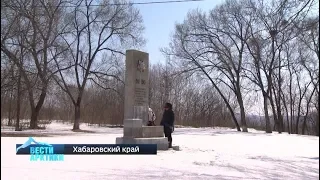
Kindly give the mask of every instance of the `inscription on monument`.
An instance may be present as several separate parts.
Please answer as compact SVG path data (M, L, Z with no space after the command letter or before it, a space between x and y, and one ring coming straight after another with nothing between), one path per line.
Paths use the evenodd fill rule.
M135 90L135 103L133 103L137 106L142 106L147 104L147 93L146 88L136 87Z
M136 79L136 84L138 84L145 85L146 83L147 82L143 79Z

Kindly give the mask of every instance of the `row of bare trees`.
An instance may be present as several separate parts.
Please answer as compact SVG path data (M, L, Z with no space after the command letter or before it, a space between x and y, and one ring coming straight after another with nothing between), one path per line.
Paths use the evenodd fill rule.
M158 125L160 122L163 111L163 106L165 102L171 102L174 106L176 124L187 126L200 127L212 127L217 126L234 127L229 114L217 92L205 83L201 83L202 79L199 77L193 76L189 73L181 73L168 64L162 65L158 64L153 66L150 70L149 98L150 106L156 114Z
M157 64L150 67L150 92L149 96L150 106L155 112L158 123L161 118L163 103L169 101L173 103L177 124L197 127L204 126L223 126L234 127L239 131L247 132L249 127L264 129L268 134L272 131L319 135L319 108L318 104L319 92L319 16L314 14L315 1L311 0L292 1L229 0L206 13L198 9L190 11L184 22L177 24L169 47L161 49L167 59L165 65ZM96 124L121 124L123 119L124 65L124 50L131 48L138 48L144 45L142 18L138 10L124 0L100 1L97 7L92 0L54 0L49 2L41 0L1 0L1 119L8 119L8 125L16 124L16 130L20 130L19 119L30 119L30 128L38 128L39 120L55 119L74 122L73 130L78 130L80 122ZM251 116L249 109L254 106L263 107L263 116Z
M79 129L80 113L84 93L89 84L96 84L106 89L118 91L111 85L115 78L119 84L124 82L120 74L122 65L118 63L125 49L132 47L138 47L144 44L144 40L142 36L143 29L142 18L138 10L124 0L100 1L98 6L91 0L77 0L73 1L61 0L46 1L42 0L18 0L8 1L1 1L1 57L2 76L1 83L1 91L11 92L11 97L14 90L17 97L17 105L21 104L21 95L24 91L29 103L31 116L30 121L30 129L38 128L38 117L51 88L57 86L66 93L74 108L74 130ZM19 120L20 110L17 106L17 121Z
M316 1L308 0L297 1L229 0L213 9L207 13L197 9L190 12L183 23L177 24L169 47L162 50L172 61L175 66L184 67L184 71L194 72L206 79L219 94L225 103L238 130L242 127L242 131L247 132L246 107L244 95L249 92L259 91L263 100L265 128L266 133L271 133L274 128L280 133L286 131L290 133L305 133L307 126L313 129L313 133L319 135L319 109L318 105L319 89L319 17L312 9L317 6ZM238 108L234 109L230 104L235 98ZM237 122L236 111L240 113L240 127ZM234 99L228 99L230 91ZM283 125L286 119L287 128ZM271 119L274 125L272 127Z
M150 67L150 106L155 112L157 118L156 123L159 124L161 119L163 108L163 102L170 100L175 105L176 123L180 125L200 127L212 126L219 126L234 127L228 112L220 98L211 87L199 84L199 78L195 78L187 75L181 75L174 78L168 78L169 83L166 82L165 76L173 73L173 70L168 70L165 65L157 64ZM123 121L123 91L124 85L115 80L107 85L110 87L115 87L115 91L109 91L95 84L91 84L85 89L80 109L81 113L81 122L91 124L108 125L121 125ZM74 118L74 106L67 94L56 85L48 89L47 96L39 115L39 120L61 120L65 122L71 122ZM8 95L2 97L2 107L1 111L2 119L8 119L13 124L12 119L16 119L16 103L17 94L13 93L12 97ZM20 112L22 118L29 119L28 99L22 97L21 102L22 109ZM12 105L8 106L7 102L12 102ZM24 96L25 92L20 95ZM165 84L172 84L167 86Z

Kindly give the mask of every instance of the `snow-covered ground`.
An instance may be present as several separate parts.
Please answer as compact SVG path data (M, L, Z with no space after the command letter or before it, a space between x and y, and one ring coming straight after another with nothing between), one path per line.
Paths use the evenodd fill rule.
M10 180L101 180L115 179L124 180L136 179L157 180L163 179L182 180L194 179L221 180L282 179L295 180L299 179L312 180L319 179L319 137L282 134L268 134L250 129L251 133L241 133L231 129L221 128L217 129L205 128L176 128L173 136L175 145L179 145L182 151L159 151L157 155L86 155L75 155L65 156L65 162L29 162L29 156L15 156L15 143L23 143L28 139L24 137L1 137L1 179ZM53 123L40 133L57 134L53 137L36 137L35 140L51 143L99 144L103 143L108 144L115 143L115 138L122 135L122 128L101 128L82 125L82 129L94 131L98 133L78 133L69 131L72 126L65 124ZM2 128L2 132L9 131Z

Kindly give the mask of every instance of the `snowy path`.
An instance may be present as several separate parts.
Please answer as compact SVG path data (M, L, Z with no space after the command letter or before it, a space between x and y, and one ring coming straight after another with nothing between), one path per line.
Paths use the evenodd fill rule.
M15 144L26 142L26 137L1 137L1 179L10 180L91 180L123 179L133 180L142 179L151 180L159 179L180 180L196 179L215 180L262 179L315 180L319 179L319 137L279 134L266 134L256 131L252 133L238 133L233 130L223 129L205 129L181 128L174 131L174 144L178 144L183 151L161 151L156 155L117 155L65 156L65 162L29 162L29 156L15 156ZM51 143L103 143L110 144L115 142L115 138L122 135L122 129L118 128L102 128L84 127L84 129L94 129L100 133L91 134L84 134L74 135L70 132L68 136L46 137L37 137L36 140ZM56 131L64 129L53 124L47 131Z

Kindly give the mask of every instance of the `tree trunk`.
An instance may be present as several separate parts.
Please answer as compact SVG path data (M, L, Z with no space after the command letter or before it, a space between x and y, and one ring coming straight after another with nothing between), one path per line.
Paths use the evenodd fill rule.
M272 133L270 122L268 111L268 99L266 95L263 95L264 101L264 110L265 114L266 128L266 133Z
M37 129L38 127L38 119L39 111L36 110L36 108L32 110L30 123L30 127L28 128L33 129Z
M228 110L229 110L232 117L232 119L234 122L237 129L237 131L241 131L240 127L238 123L233 110L228 101L225 97L222 97L227 106ZM218 119L219 121L221 120L219 119Z
M20 71L18 76L17 93L17 110L15 127L15 131L21 131L20 124L20 105L21 99L20 101L21 97L21 74Z
M289 134L291 134L290 127L289 114L287 110L287 119L286 117L287 123L287 130Z
M279 64L278 71L279 78L278 79L278 90L277 107L277 112L279 124L278 131L280 133L282 133L284 130L283 124L284 126L283 118L281 110L281 57L280 59L281 55L281 49L279 52L279 56L278 60Z
M273 33L274 32L270 32L272 43L272 47L271 45L272 50L272 54L271 63L269 69L269 74L267 75L268 87L267 92L269 99L273 115L274 124L276 125L277 129L279 129L277 116L276 114L275 105L273 99L273 93L272 95L273 87L274 87L273 84L272 74L273 70L272 69L273 63L275 60L275 55L276 51L275 46L275 38L277 34L277 32Z
M8 117L8 126L12 126L12 108L13 94L13 87L12 87L10 93L9 106L9 110L8 114L9 112Z
M74 120L73 130L79 130L80 128L80 103L76 103L75 106L75 113L74 111L75 115Z
M316 135L319 136L319 125L320 127L319 120L319 110L317 115L316 122Z
M14 87L12 86L10 90L10 94L9 105L8 120L8 126L12 126L12 103L13 99ZM11 71L12 78L14 78L14 71L15 69L13 64Z
M290 65L289 64L291 63L288 63L289 79L289 96L290 102L289 100L290 104L289 102L290 108L290 126L288 123L289 129L290 127L289 131L292 135L293 131L293 124L294 108L293 96L292 92L293 94L292 89L292 74Z
M278 122L279 126L278 133L282 133L284 130L284 129L283 126L284 128L283 115L281 114L281 110L278 110Z
M302 129L302 135L306 134L305 133L305 131L307 124L306 122L309 114L309 110L310 104L312 100L313 95L316 89L316 88L315 86L310 96L307 100L306 109L306 113L304 117Z
M301 114L300 116L301 110L301 103L302 99L299 99L299 103L297 108L298 108L297 116L296 121L295 133L298 134L299 134L299 128L300 120Z
M284 131L283 126L283 118L281 108L281 90L278 90L278 94L276 94L276 90L274 89L275 102L277 115L277 119L278 123L277 122L278 128L277 126L278 133L282 133Z
M235 116L234 112L232 111L231 110L231 115L234 122L236 126L237 130L237 131L241 131L240 127ZM232 107L228 107L228 108L230 112L230 108ZM229 106L231 105L226 105Z
M236 96L238 103L240 107L240 115L241 119L240 120L241 124L242 132L248 132L246 121L246 116L244 106L243 100L241 92L239 80L239 75L237 79L238 80L236 84Z
M299 91L299 100L297 110L298 110L297 112L296 125L295 130L296 128L296 134L299 134L299 127L301 114L302 102L305 95L305 93L307 89L307 88L306 86L304 90L300 89L302 88L300 84L300 78L297 74L297 83ZM295 72L297 73L296 70Z
M271 91L270 92L269 100L270 102L271 108L273 115L275 126L275 127L278 131L279 127L279 122L277 118L277 114L275 106L273 99L273 97Z
M35 108L31 108L31 113L32 111L30 125L30 129L36 129L40 128L38 126L38 117L43 104L46 96L46 92L47 90L46 86L44 87L43 87L40 95L39 100Z
M287 131L290 135L290 126L289 117L289 113L287 105L286 99L282 90L281 89L281 94L282 98L281 98L285 112L286 116L287 126ZM282 120L283 122L283 130L284 132L286 128L285 126L284 119Z
M307 123L306 124L307 116L304 116L304 118L302 128L302 135L306 134L305 133L305 130Z
M278 118L278 122L279 126L278 133L281 133L285 131L284 125L284 121L281 109L281 101L279 98L278 102L277 111Z
M229 111L232 117L233 122L234 122L237 129L237 131L241 131L240 127L237 121L237 118L236 118L233 110L225 96L223 95L221 91L216 85L210 77L210 82L211 80L212 84L215 88L223 100L227 107L227 108ZM209 77L209 75L206 76ZM220 119L217 120L220 121ZM219 123L220 125L220 122Z
M246 121L246 117L243 103L242 97L239 97L238 102L240 107L241 123L242 132L248 132Z

